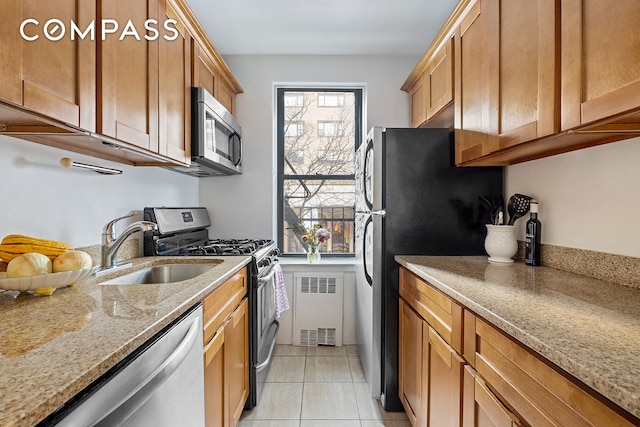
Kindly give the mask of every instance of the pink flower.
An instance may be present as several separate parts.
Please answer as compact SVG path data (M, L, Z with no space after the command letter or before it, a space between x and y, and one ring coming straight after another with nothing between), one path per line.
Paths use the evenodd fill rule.
M302 237L302 241L307 242L309 239L310 238L306 235L303 235Z
M330 234L327 230L323 228L319 228L316 232L316 237L320 243L323 243L330 238Z

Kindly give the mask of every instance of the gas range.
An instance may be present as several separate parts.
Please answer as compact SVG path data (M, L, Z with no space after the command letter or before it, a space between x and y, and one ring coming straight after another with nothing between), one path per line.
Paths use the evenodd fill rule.
M208 239L208 229L211 224L206 208L159 208L144 208L144 219L158 224L157 230L144 232L144 256L215 256L248 255L252 258L248 266L249 275L248 279L249 333L249 394L245 407L250 409L256 406L264 385L276 339L279 326L275 310L275 278L279 252L274 241L267 239Z
M211 224L206 208L173 208L159 207L159 208L144 208L144 219L158 224L157 230L144 233L144 256L216 256L239 255L250 255L254 257L258 268L263 266L259 264L271 264L263 262L267 258L277 256L275 241L267 239L209 239L208 230Z

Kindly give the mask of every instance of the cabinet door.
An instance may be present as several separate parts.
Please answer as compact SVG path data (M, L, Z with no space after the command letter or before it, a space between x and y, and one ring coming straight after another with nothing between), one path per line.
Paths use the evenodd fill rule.
M410 126L416 128L420 126L427 121L427 106L428 86L424 84L427 77L425 73L414 83L409 92L410 122Z
M429 357L428 351L424 351L429 342L424 340L423 326L428 332L428 327L422 319L401 298L400 303L399 359L399 395L412 426L422 426L426 425L427 396L428 388L424 386L427 382L426 376L429 372L423 368L428 365L428 360L422 360Z
M235 426L238 422L249 394L249 381L248 377L249 373L249 344L248 333L249 329L248 308L248 300L246 297L230 317L225 327L225 375L226 395L228 399L229 426Z
M190 164L191 142L190 126L191 118L191 36L172 4L165 0L160 1L160 14L162 21L166 19L174 19L177 23L175 27L179 33L178 39L171 41L160 38L159 55L159 134L159 154L170 158L185 164Z
M492 3L496 3L498 7L491 5L490 12L499 14L497 18L491 17L488 37L490 45L487 54L493 55L497 52L497 57L490 56L490 77L500 79L497 83L498 94L491 94L491 110L497 109L498 113L497 121L499 140L498 150L557 133L559 126L559 84L558 63L559 9L559 0L488 0Z
M640 3L636 0L620 0L612 3L604 1L562 0L562 60L562 130L569 129L640 107L640 32L636 30L640 21Z
M462 395L462 384L464 361L433 329L428 328L429 376L429 389L428 410L429 426L448 427L461 427Z
M235 93L230 85L222 76L218 78L218 85L215 97L216 97L225 108L233 115L235 114Z
M427 115L427 119L431 119L453 100L453 39L449 39L434 55L429 64L427 79L428 77Z
M4 99L65 123L90 131L95 131L95 88L96 76L95 43L89 35L84 39L71 40L70 22L74 22L82 31L96 19L96 3L91 1L63 0L53 2L34 0L0 0L3 23L0 28L0 98ZM30 37L39 37L33 41L24 40L19 31L22 21L28 18L37 20L38 24L25 24L24 33ZM57 41L49 40L45 35L45 26L49 29L48 33L53 37L63 36ZM57 24L45 25L53 17L60 20L64 27Z
M522 426L519 420L508 409L504 407L496 396L488 389L484 383L468 365L464 369L464 394L463 427L513 427Z
M215 96L217 81L217 77L215 73L215 67L212 60L209 56L204 48L194 39L193 42L193 61L192 65L193 73L193 78L192 82L194 87L204 87L211 95Z
M469 12L463 19L456 31L455 40L455 118L454 122L456 146L456 164L475 159L492 152L498 149L497 108L491 108L491 94L497 93L497 78L491 75L491 56L495 58L496 52L489 52L490 43L488 37L488 28L495 28L498 15L494 10L497 6L496 0L478 0Z
M132 36L128 36L121 40L115 33L100 42L99 57L98 103L99 107L97 132L156 153L158 153L158 41L147 41L143 37L139 40ZM101 1L100 16L107 17L121 23L127 23L130 19L137 29L143 29L147 19L158 19L158 0L141 0L137 1Z
M207 427L226 427L225 421L227 416L224 394L225 390L225 327L221 326L210 341L204 346L204 373L205 377L204 381L205 389L205 423Z
M197 87L203 87L217 99L232 115L235 114L235 92L232 87L223 77L216 63L212 58L204 47L194 40L193 45L193 85Z

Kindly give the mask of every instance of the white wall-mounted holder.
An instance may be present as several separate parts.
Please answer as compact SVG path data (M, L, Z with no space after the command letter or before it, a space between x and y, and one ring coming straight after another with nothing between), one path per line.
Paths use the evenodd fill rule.
M75 162L71 158L65 157L60 159L60 165L67 168L71 167L75 167L83 169L89 170L105 175L116 175L124 173L120 170L93 165Z

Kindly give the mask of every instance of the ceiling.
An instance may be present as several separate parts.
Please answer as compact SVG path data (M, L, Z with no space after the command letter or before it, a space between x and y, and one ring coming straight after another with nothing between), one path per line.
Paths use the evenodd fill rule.
M459 0L186 0L222 55L265 55L288 54L333 55L422 55L456 5Z

